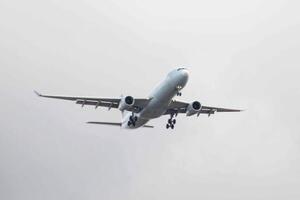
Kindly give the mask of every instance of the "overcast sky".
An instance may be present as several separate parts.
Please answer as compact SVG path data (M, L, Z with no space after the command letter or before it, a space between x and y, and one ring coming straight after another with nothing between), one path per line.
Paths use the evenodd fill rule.
M1 107L0 126L0 199L6 200L103 199L109 200L198 199L216 200L229 199L300 199L300 130L299 126L300 112L299 104L300 98L300 26L299 1L285 0L254 0L248 1L234 0L186 1L164 0L140 1L65 0L0 0L0 103ZM191 117L179 116L175 131L165 130L166 116L150 122L157 128L125 131L115 127L87 125L85 121L120 121L121 115L117 110L96 109L87 106L83 108L71 102L37 98L32 91L37 90L42 93L107 97L118 97L122 94L137 97L146 97L155 85L171 70L178 67L188 67L190 71L190 81L179 99L189 101L198 100L204 105L247 109L242 113L220 113L209 118L205 116Z

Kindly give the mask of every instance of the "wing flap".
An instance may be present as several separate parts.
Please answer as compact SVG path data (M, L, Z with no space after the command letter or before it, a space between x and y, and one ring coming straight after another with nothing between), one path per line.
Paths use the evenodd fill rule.
M114 108L118 108L118 104L116 103L110 102L112 103L107 102L97 101L90 101L82 100L78 100L77 99L76 104L85 105L90 105L98 107L105 107Z

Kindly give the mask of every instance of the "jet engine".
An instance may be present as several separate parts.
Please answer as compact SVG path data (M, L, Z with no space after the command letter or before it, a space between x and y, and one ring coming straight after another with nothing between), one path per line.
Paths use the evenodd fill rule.
M201 110L202 106L200 102L196 101L193 102L188 105L186 114L187 116L191 116L197 113Z
M135 101L133 97L131 96L124 96L126 97L122 97L120 102L119 105L119 110L123 111L130 108L134 105Z

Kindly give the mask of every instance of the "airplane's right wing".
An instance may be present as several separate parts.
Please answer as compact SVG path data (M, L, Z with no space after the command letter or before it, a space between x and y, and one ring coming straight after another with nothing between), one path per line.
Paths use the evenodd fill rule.
M51 98L56 99L65 100L74 101L82 106L88 105L95 106L95 108L100 107L106 107L110 109L113 108L118 108L121 101L121 98L108 98L90 97L70 96L62 96L48 95L44 95L34 91L39 97ZM150 99L145 99L137 98L139 99L134 99L134 104L131 108L125 109L128 111L135 112L139 112L148 104L149 100Z

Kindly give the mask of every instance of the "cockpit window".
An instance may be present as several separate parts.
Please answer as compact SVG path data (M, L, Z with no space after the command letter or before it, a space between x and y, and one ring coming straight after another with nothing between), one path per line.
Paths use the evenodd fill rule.
M187 68L178 68L177 71L183 70Z

